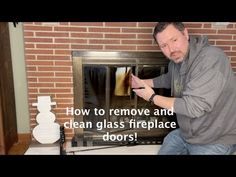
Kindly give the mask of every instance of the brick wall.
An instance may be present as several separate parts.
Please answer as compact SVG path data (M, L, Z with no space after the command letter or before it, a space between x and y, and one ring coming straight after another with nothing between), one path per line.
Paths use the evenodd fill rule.
M150 22L88 22L72 22L49 23L33 22L24 23L25 57L27 69L28 90L30 115L30 124L32 129L36 124L35 118L37 113L36 107L32 107L32 103L37 101L37 96L42 95L50 95L57 104L52 110L55 112L58 122L62 124L66 121L68 121L73 117L65 115L65 107L73 107L73 87L72 68L71 51L78 50L94 50L117 51L158 51L159 49L154 42L152 36L153 28L156 23ZM226 28L215 28L211 23L193 22L189 23L185 23L189 30L190 34L208 35L211 44L215 45L223 49L230 58L234 70L236 73L236 23L229 23ZM66 129L66 138L70 140L73 135L73 129Z

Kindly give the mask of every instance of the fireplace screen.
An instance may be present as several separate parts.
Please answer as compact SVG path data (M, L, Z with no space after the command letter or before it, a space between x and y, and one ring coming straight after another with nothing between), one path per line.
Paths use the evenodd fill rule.
M172 128L152 128L148 129L145 127L136 125L144 125L148 122L176 122L175 115L155 115L154 110L161 109L156 106L154 106L141 98L137 97L131 88L130 81L131 73L143 79L153 78L167 72L168 61L160 52L109 52L77 51L73 53L73 68L74 90L74 109L83 110L89 110L89 114L84 114L74 115L74 122L83 123L84 127L75 128L75 135L72 141L72 146L89 146L113 144L124 144L128 143L149 144L160 144L168 132L172 130ZM158 94L166 96L170 96L170 90L166 89L153 89ZM144 114L143 110L148 110L148 115Z

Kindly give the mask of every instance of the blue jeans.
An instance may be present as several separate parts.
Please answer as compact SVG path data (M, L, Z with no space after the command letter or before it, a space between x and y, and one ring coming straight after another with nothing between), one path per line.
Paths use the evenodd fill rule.
M164 141L160 149L158 154L161 155L228 155L234 152L236 145L232 145L214 144L208 144L204 145L200 144L190 144L185 141L181 134L179 129L176 129L172 131L164 138Z

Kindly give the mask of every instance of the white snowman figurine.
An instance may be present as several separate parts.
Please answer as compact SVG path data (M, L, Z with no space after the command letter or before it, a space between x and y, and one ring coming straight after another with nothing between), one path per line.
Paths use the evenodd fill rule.
M60 126L59 124L54 122L55 120L55 116L51 111L50 113L51 107L51 105L56 105L56 102L51 102L51 100L50 96L38 96L38 102L31 105L36 106L39 112L37 116L36 115L36 120L38 124L33 130L33 135L36 140L42 144L51 144L56 142L60 137Z

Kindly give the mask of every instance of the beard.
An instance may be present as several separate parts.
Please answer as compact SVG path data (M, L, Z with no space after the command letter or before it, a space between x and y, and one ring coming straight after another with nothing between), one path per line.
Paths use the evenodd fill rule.
M184 59L185 58L179 58L177 59L172 59L173 62L177 64L182 62Z
M170 58L173 62L178 63L182 62L184 58L183 53L180 51L174 51L176 52L172 52L170 55Z

